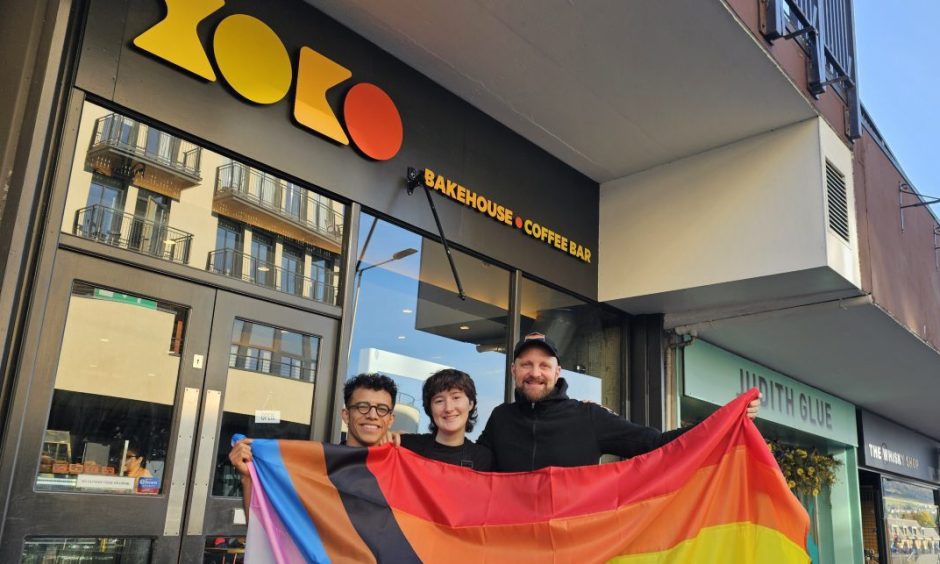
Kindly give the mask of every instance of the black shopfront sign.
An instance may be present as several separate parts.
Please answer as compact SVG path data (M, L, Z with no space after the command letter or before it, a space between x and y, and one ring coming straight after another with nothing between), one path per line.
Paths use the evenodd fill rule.
M940 443L907 429L869 412L861 411L860 422L860 442L859 447L862 462L865 466L931 482L940 483Z
M412 162L443 172L464 186L480 188L487 198L476 198L476 206L496 200L505 209L524 211L520 237L507 236L490 215L457 200L438 203L439 217L450 242L590 298L597 296L597 258L599 211L599 185L379 47L336 22L303 0L209 2L207 14L195 27L196 38L188 36L193 52L210 64L220 56L252 48L250 38L218 48L215 40L236 35L225 22L253 22L254 29L269 28L270 41L286 50L289 63L278 76L294 79L284 82L287 94L273 103L257 103L258 95L247 88L269 70L266 66L248 73L243 91L236 90L221 67L216 80L210 81L161 58L166 48L149 50L136 46L135 40L155 27L167 15L166 0L89 0L80 56L74 85L103 105L130 112L194 138L205 145L260 164L262 168L316 187L339 200L347 200L429 233L438 233L437 225L422 198L408 196L404 174ZM305 60L349 73L349 78L315 94L322 113L335 129L352 128L347 101L358 85L371 84L385 93L400 115L400 149L379 159L354 143L346 145L305 118L297 118L297 108L312 100L303 94L305 81L321 76ZM183 0L180 4L191 6L208 4ZM182 18L192 33L192 18Z

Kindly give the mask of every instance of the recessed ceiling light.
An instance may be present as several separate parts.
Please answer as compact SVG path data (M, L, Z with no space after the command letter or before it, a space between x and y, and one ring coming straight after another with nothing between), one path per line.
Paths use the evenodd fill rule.
M467 325L462 325L458 328L461 330L465 331L470 329L471 328Z
M108 338L104 338L104 337L99 339L100 341L106 343L110 341Z
M406 338L406 336L402 335L397 336L398 340L405 340Z
M404 308L403 310L402 308L402 313L406 314L410 314L413 313L413 309L409 308Z

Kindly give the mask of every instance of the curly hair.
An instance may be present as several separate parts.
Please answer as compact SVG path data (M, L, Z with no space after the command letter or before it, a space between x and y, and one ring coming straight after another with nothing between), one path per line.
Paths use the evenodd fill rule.
M382 374L376 373L362 373L351 378L344 384L344 405L348 406L354 391L359 388L363 388L378 391L385 391L389 393L391 397L391 407L394 409L398 392L397 385L392 378Z
M434 422L431 412L431 400L437 394L453 389L458 389L464 393L473 405L468 417L465 427L466 432L471 432L478 418L476 391L474 381L467 373L454 369L443 369L431 375L424 383L422 391L423 409L430 419L429 429L432 434L437 433L437 427Z

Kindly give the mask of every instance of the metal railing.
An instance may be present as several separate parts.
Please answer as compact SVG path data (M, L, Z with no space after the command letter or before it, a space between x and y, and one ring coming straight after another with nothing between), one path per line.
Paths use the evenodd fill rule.
M184 174L198 180L200 176L201 147L124 116L112 113L96 120L89 151L104 146L111 147Z
M319 196L311 191L240 163L232 163L218 167L216 178L216 194L227 193L270 211L304 228L312 231L336 243L341 244L343 235L343 213L321 200ZM332 200L323 198L327 203Z
M801 38L809 56L808 89L817 98L831 85L838 85L845 99L848 110L847 136L854 140L861 137L861 109L858 94L855 53L854 22L851 0L766 0L766 9L763 33L768 40Z
M193 238L192 234L184 231L112 208L101 205L93 205L77 210L72 233L81 237L101 242L113 246L127 249L181 264L187 264Z
M206 270L232 278L236 278L257 285L320 302L335 305L337 300L337 287L325 280L332 280L333 272L318 265L311 266L319 279L313 279L300 273L283 269L272 263L260 261L250 255L231 249L218 249L208 253Z
M313 365L313 361L309 359L294 359L296 363L274 361L268 358L231 352L229 367L254 372L276 376L307 382L314 383L316 376L316 369Z

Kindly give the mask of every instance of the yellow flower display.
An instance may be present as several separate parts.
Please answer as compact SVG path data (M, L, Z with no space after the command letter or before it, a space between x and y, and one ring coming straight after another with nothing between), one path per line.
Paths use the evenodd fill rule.
M776 460L786 480L789 488L797 494L817 497L824 488L832 486L836 480L836 470L843 464L830 455L821 453L816 448L810 450L772 441L767 444Z

